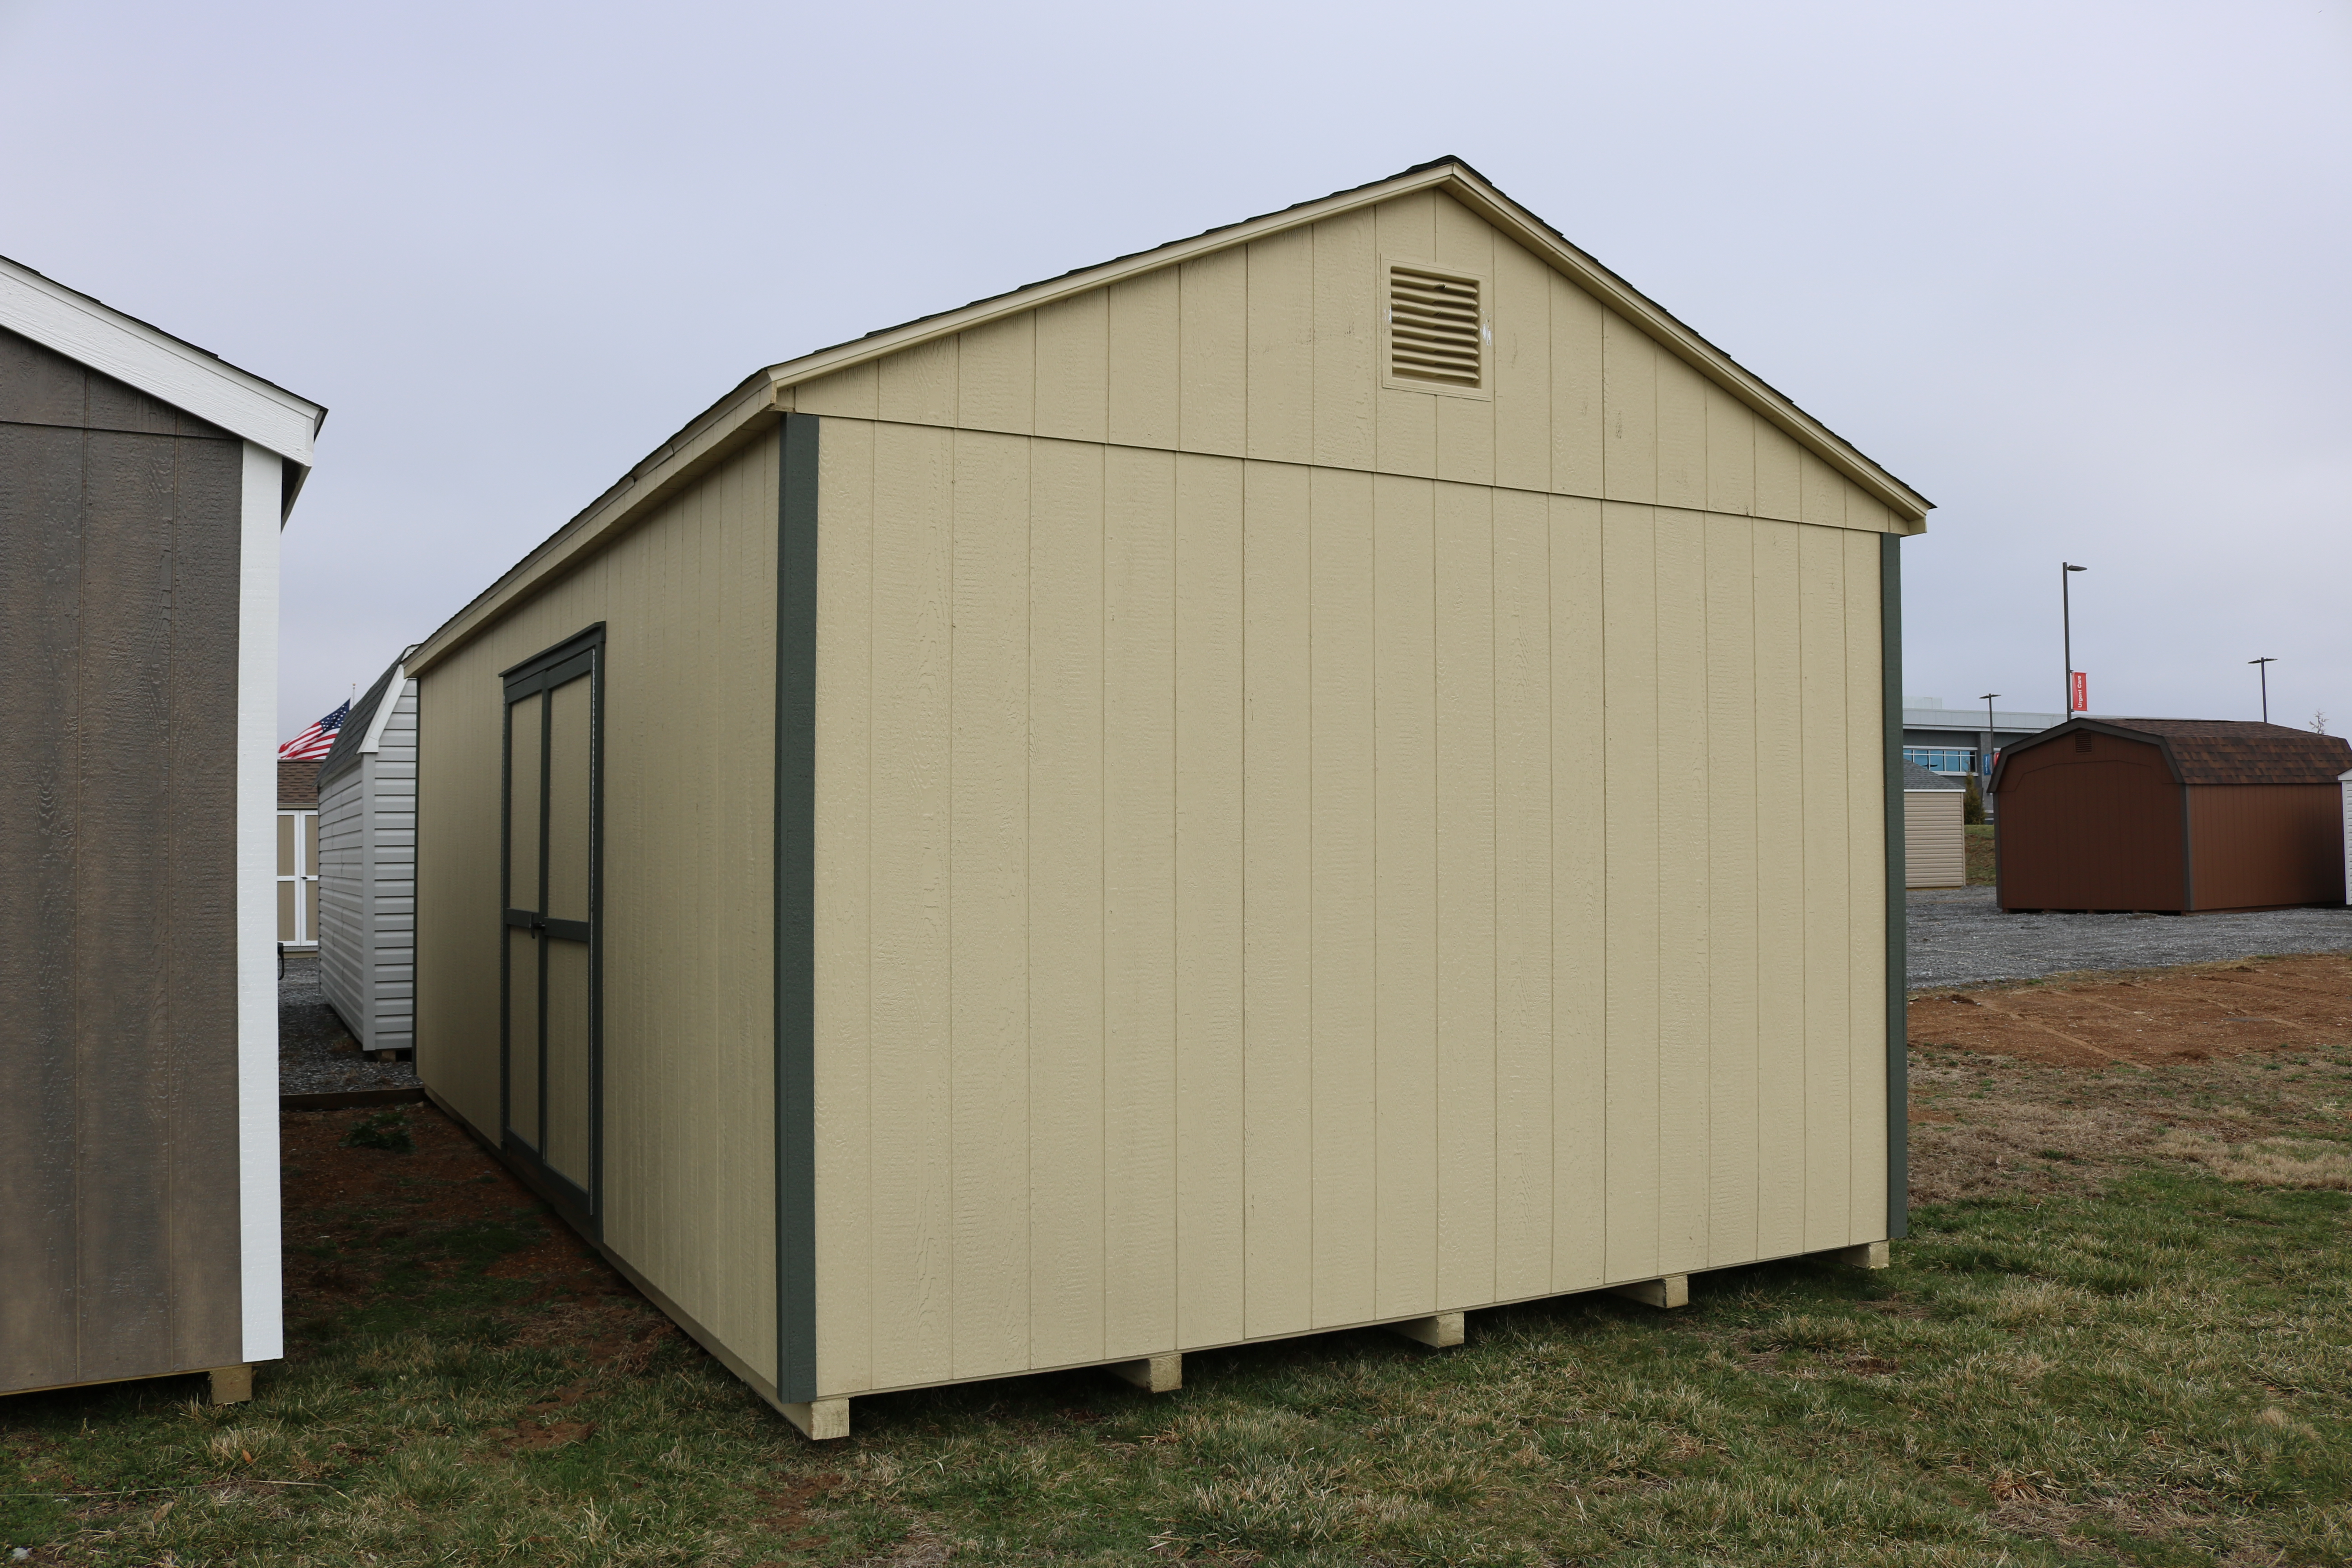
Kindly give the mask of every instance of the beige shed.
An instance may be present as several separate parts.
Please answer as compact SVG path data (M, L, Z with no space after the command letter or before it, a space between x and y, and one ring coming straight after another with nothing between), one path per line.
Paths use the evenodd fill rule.
M1910 889L1933 889L1962 888L1967 885L1966 811L1967 786L1959 781L1941 775L1907 760L1903 764L1906 885Z
M858 1394L1096 1364L1165 1388L1186 1352L1370 1324L1446 1343L1469 1309L1617 1286L1664 1305L1700 1270L1879 1244L1904 1230L1897 540L1922 528L1927 502L1454 159L883 331L752 374L489 588L420 647L416 1066L434 1098L503 1153L683 1326L812 1436L843 1434Z

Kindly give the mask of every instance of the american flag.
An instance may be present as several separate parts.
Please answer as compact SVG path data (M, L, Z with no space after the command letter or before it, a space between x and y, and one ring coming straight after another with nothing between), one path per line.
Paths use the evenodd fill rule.
M322 759L331 747L340 728L351 710L347 701L325 715L304 731L280 745L278 755L279 761L304 761Z

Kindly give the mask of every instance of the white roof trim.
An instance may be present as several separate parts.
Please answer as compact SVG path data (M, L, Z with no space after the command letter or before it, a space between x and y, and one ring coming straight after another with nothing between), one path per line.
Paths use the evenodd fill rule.
M5 258L0 258L0 325L301 466L311 466L313 443L326 409Z
M382 738L394 712L406 696L408 684L404 664L396 663L386 689L384 699L379 701L358 752L362 755L379 753Z

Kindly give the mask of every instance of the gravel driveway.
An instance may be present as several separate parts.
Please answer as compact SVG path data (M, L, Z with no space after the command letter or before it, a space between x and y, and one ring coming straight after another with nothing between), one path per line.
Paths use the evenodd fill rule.
M1991 887L1909 893L1907 979L1912 989L2006 979L2027 979L2067 971L2151 967L2238 958L2257 954L2352 951L2352 907L2319 907L2254 912L2172 916L2121 914L2002 914Z
M278 989L280 1095L415 1088L419 1081L409 1061L377 1062L362 1056L353 1039L326 1003L320 984L320 962L315 952L288 952Z

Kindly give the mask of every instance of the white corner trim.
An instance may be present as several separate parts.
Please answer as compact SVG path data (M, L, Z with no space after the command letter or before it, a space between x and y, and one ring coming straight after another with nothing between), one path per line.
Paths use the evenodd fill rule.
M283 1354L283 1320L276 957L276 750L282 458L250 441L243 447L236 748L237 1074L240 1237L244 1360L276 1360Z
M0 325L308 468L322 407L5 258L0 258Z
M407 681L404 665L396 662L383 697L372 717L369 728L359 749L359 754L374 754L380 751L382 736L406 693Z

